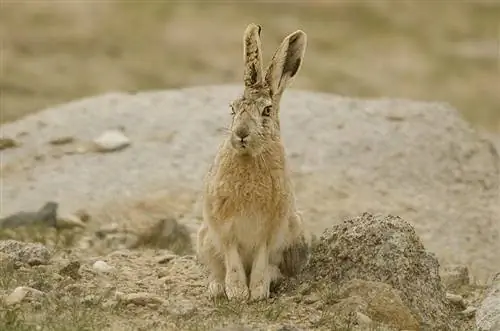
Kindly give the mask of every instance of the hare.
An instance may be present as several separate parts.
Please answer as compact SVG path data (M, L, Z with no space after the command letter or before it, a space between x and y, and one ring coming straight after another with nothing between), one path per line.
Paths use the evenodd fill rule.
M203 197L203 221L197 233L197 255L200 262L207 267L209 274L208 291L212 298L224 296L231 300L262 300L269 297L271 283L279 280L283 275L292 276L301 270L309 260L311 238L296 207L295 197L288 171L284 148L280 136L279 106L281 97L289 82L295 77L301 66L306 48L306 34L299 30L285 37L264 73L263 69L260 36L261 29L259 25L249 24L243 35L244 57L244 93L231 103L232 121L228 135L219 148L217 155L206 176Z

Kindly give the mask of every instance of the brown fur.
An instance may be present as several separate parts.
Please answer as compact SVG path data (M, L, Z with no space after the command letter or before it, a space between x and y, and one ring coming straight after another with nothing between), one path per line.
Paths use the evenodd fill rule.
M299 30L286 37L274 55L265 73L263 72L260 36L261 27L251 23L245 31L243 39L245 67L243 95L231 103L233 118L229 134L222 144L206 177L203 207L203 222L198 232L197 253L200 261L209 268L209 291L212 296L226 295L230 299L266 299L269 295L270 283L278 279L284 274L288 276L298 273L307 261L310 247L310 238L296 209L293 188L288 172L284 148L280 136L279 113L279 102L284 89L299 70L306 47L306 34Z

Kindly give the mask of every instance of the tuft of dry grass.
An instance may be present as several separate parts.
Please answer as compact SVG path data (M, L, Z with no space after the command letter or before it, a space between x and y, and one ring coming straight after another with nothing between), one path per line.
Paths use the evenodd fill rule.
M309 35L309 44L303 69L293 87L359 97L399 97L450 102L472 122L487 128L500 130L500 55L500 3L496 1L414 1L407 0L250 2L244 1L112 1L2 0L0 9L1 73L0 77L2 122L8 122L48 106L78 98L115 90L134 91L171 88L194 85L240 82L242 74L241 35L247 23L254 22L261 24L265 59L269 59L283 36L297 29L303 29Z

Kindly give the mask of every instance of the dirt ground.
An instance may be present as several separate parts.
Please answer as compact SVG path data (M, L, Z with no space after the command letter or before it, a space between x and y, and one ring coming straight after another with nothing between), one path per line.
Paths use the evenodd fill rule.
M301 1L269 3L242 1L109 1L1 0L0 35L2 46L0 86L1 90L2 122L10 121L49 106L82 97L117 90L133 91L172 88L184 86L238 82L242 79L241 32L250 21L263 25L263 41L266 59L271 56L271 50L286 34L302 28L309 35L309 44L301 77L293 87L359 97L398 97L449 102L474 123L490 129L500 130L500 59L499 54L500 32L500 1L456 1L452 0L430 1Z

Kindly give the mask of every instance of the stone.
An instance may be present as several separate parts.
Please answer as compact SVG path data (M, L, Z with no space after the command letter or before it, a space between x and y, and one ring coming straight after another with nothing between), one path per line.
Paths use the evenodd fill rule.
M59 229L66 229L81 228L85 228L86 224L75 214L65 214L58 216L56 222L56 227Z
M450 302L454 304L462 307L465 308L465 304L464 300L462 296L446 292L446 299Z
M160 305L164 303L164 300L153 294L148 293L144 292L139 292L137 293L132 293L121 296L120 300L124 302L126 304L132 304L142 306L146 306L152 304L156 305Z
M18 262L30 265L31 266L48 264L50 259L51 255L49 251L46 247L39 243L27 243L14 240L2 240L0 243L0 253L8 254L12 258L14 262Z
M488 290L485 297L479 306L476 312L475 318L475 322L476 326L479 331L495 331L500 330L500 273L497 273L493 280L493 281Z
M14 289L14 291L5 298L5 304L9 306L17 304L21 302L29 295L33 296L34 297L39 297L43 295L44 293L40 291L30 287L26 287L22 286Z
M302 300L303 303L308 304L312 304L317 302L321 300L320 296L316 294L309 294L311 295L306 295Z
M125 148L131 144L130 139L124 135L121 131L115 130L109 130L104 132L99 136L93 140L97 151L100 152L112 152L121 150Z
M49 140L49 144L54 145L63 145L72 143L75 140L74 137L70 136L63 136L59 137L53 138Z
M71 278L76 280L81 278L81 275L79 274L79 270L82 264L78 261L71 261L68 263L59 270L59 274L63 276L67 276Z
M466 317L473 317L475 314L477 310L477 308L472 306L469 306L464 310L460 313Z
M101 260L97 260L99 261L94 262L93 267L94 270L99 273L103 273L105 274L110 273L115 269L107 263Z
M372 325L373 322L371 318L364 314L360 312L357 312L356 314L358 325L365 326L363 327L368 327Z

